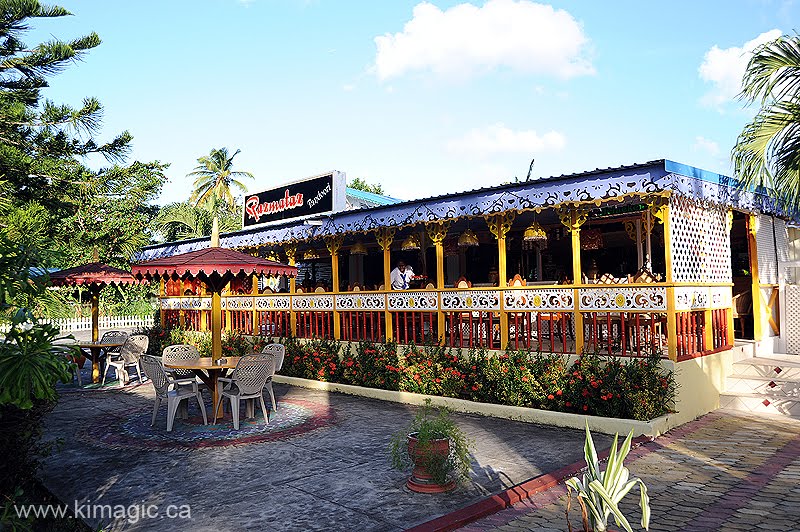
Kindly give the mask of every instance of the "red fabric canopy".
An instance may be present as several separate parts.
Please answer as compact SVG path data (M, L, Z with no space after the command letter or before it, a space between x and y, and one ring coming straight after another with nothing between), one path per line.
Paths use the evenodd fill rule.
M49 275L51 281L54 286L62 286L95 285L99 287L111 284L131 284L140 282L130 272L123 270L98 262L94 262L54 272Z
M168 278L176 275L180 277L191 276L195 277L202 276L210 277L215 274L219 276L227 276L241 274L250 275L254 274L295 276L297 272L296 267L265 259L248 255L228 248L212 247L144 262L132 265L132 272L135 277L140 279L145 278L151 279Z

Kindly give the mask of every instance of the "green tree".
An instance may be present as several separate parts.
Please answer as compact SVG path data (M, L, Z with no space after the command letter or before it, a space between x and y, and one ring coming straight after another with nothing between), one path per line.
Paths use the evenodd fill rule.
M385 193L383 190L382 185L378 184L370 184L363 180L359 178L354 178L351 182L347 184L348 187L363 191L381 195Z
M754 118L744 127L732 151L736 176L745 187L765 187L792 208L800 208L800 36L782 36L757 48L750 59L743 80L743 89L740 97L748 103L758 102L760 109Z
M193 186L193 190L190 201L194 205L200 207L211 206L213 212L217 203L225 203L231 207L235 207L235 200L231 191L232 186L245 193L248 188L237 178L254 178L250 172L233 170L233 159L242 150L238 150L231 156L225 147L218 149L212 149L208 156L203 156L197 159L198 163L194 170L186 175L196 177Z

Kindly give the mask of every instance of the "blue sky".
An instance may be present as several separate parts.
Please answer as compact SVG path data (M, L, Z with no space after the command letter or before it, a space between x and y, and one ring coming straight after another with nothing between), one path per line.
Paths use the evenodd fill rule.
M201 156L218 147L241 150L234 165L255 175L248 188L253 192L335 169L380 185L392 196L409 199L488 186L526 176L530 159L536 157L533 176L549 176L665 158L730 175L729 152L738 134L753 112L734 98L749 49L768 38L800 28L800 2L756 0L641 2L595 0L542 3L508 0L473 1L217 0L121 1L77 0L59 2L75 16L38 22L26 39L30 45L50 36L68 39L96 30L104 42L81 62L53 78L45 97L78 106L84 96L98 97L105 107L103 138L127 129L135 136L130 160L170 162L161 203L188 199L192 179L186 177Z

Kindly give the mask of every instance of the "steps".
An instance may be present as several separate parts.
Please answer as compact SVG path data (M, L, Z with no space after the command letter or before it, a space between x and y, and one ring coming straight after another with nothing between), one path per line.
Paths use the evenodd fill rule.
M800 419L800 356L774 354L767 357L758 357L746 358L733 364L733 374L727 378L726 391L720 394L720 407L756 413L777 414Z

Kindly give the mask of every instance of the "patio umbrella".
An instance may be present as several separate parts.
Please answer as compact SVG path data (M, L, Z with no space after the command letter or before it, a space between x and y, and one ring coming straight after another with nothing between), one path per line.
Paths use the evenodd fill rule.
M222 353L221 340L221 292L228 283L238 275L282 275L295 276L297 272L296 267L238 252L234 250L219 247L219 239L216 218L211 239L211 247L190 252L152 260L132 265L132 274L139 279L157 280L164 279L194 277L205 283L212 295L211 313L212 317L212 360L220 359Z
M118 285L131 284L140 282L129 272L98 262L93 262L87 264L54 272L49 275L52 285L60 287L69 287L84 286L88 288L90 294L92 325L92 341L97 342L99 338L99 293L106 285Z

